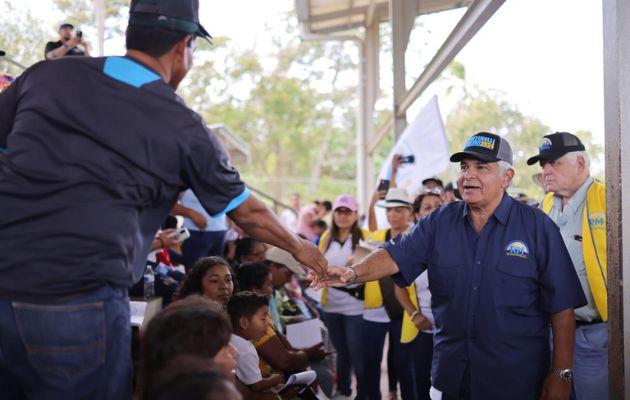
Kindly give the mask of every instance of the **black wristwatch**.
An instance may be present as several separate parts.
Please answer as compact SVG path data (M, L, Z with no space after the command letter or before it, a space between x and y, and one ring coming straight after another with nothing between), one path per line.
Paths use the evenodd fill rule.
M562 381L567 382L571 382L573 378L573 370L569 369L561 369L552 367L551 370L552 373L560 378Z

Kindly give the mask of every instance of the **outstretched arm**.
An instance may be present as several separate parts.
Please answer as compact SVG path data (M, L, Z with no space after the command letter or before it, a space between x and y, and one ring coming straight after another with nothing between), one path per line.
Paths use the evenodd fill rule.
M300 238L296 235L285 228L278 218L270 211L268 207L253 195L250 195L245 201L236 208L228 213L228 216L249 235L256 239L270 244L283 249L291 253L295 258L299 262L318 273L322 273L326 270L327 262L314 244Z
M349 267L338 267L328 266L325 276L319 277L311 275L313 287L323 287L330 286L334 287L345 286L351 284L377 280L397 273L399 270L397 265L386 250L380 249L367 256L360 262Z

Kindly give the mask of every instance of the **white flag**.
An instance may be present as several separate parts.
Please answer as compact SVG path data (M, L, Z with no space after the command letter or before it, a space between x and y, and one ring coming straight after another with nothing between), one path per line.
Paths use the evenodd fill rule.
M399 167L396 177L396 183L397 187L406 189L410 196L415 195L420 188L424 179L437 175L448 168L450 155L447 142L445 129L439 108L437 96L434 96L420 111L412 123L408 125L390 153L379 174L379 179L390 179L392 158L396 153L405 156L414 155L414 162L403 164ZM378 227L382 229L388 226L383 208L376 207Z

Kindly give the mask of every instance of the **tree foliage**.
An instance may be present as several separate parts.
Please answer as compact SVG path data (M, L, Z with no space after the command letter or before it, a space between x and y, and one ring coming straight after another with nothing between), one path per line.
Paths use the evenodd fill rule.
M459 93L461 97L454 109L448 116L446 124L450 149L461 149L469 137L478 131L486 131L498 134L506 138L512 146L514 157L514 165L516 172L512 185L521 189L531 197L541 198L544 191L533 182L532 175L541 171L538 165L528 166L526 162L528 158L538 153L538 148L543 136L552 133L549 127L536 117L527 115L520 111L516 105L505 99L505 95L497 91L468 86L465 81L465 70L461 64L455 64L455 73L450 75L455 78L454 87L460 87L453 92ZM597 176L600 172L596 166L601 164L603 147L594 142L592 132L582 130L574 133L583 141L594 161L594 172ZM456 167L452 168L450 175L456 176Z
M0 15L4 16L2 23L0 25L0 50L5 51L7 55L19 63L27 67L44 58L44 50L48 37L46 30L42 28L43 22L35 17L30 10L24 3L7 0L0 0ZM0 73L7 73L16 76L20 74L22 70L0 58Z

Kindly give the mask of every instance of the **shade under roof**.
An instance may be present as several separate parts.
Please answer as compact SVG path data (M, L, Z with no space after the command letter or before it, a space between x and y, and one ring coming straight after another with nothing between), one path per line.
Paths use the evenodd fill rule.
M387 15L389 7L389 0L296 0L296 8L299 20L307 33L318 34L334 33L346 31L365 26L369 13L373 12L378 15ZM418 0L418 15L427 14L462 7L468 6L473 0Z

